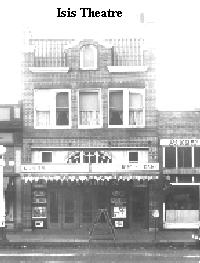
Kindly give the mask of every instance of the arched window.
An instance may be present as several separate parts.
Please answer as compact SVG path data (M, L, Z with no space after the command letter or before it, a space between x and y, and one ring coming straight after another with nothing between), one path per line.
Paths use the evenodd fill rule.
M89 45L85 45L81 48L80 55L80 68L83 70L93 70L97 69L97 49L94 45L88 44Z

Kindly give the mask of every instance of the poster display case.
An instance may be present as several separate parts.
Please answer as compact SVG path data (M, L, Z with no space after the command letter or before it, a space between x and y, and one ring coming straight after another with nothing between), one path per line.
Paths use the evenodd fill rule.
M46 185L44 184L33 184L32 187L32 229L46 229L47 227L47 196Z
M111 212L111 216L112 222L115 228L124 228L128 227L128 203L126 194L124 191L120 191L116 190L111 192L113 193L112 194L110 200Z

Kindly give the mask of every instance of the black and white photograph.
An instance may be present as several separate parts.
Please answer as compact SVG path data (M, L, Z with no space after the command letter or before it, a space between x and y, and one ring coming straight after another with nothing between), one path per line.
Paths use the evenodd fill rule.
M80 1L48 0L8 1L1 3L1 75L0 98L0 262L73 262L104 263L147 262L151 263L200 262L200 77L199 69L200 55L200 36L199 32L200 20L198 1L160 1L156 0L114 1Z

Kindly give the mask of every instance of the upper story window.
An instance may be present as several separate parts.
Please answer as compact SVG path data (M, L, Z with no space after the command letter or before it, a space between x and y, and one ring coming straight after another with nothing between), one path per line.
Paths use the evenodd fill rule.
M138 161L138 152L129 152L129 162L133 163L137 163Z
M176 148L174 147L166 147L165 150L165 166L169 168L177 167L176 166Z
M56 125L69 125L69 102L68 93L64 92L61 92L56 94Z
M109 92L109 127L139 127L144 126L145 120L144 116L145 112L144 101L145 98L144 93L144 89L115 89L110 89Z
M42 162L52 162L52 152L42 152Z
M78 151L74 151L76 152L70 152L68 155L67 159L67 163L80 163L80 152Z
M148 163L148 149L144 149L146 150L139 150L129 151L128 154L129 163Z
M200 147L195 147L194 150L194 166L196 167L200 167Z
M109 125L123 125L123 91L110 91L109 96Z
M192 148L190 147L182 147L178 148L178 167L192 167Z
M34 117L35 124L35 128L39 128L43 129L48 128L66 128L70 127L70 91L68 90L53 90L48 89L44 90L35 90L34 97L34 101L35 119Z
M137 93L129 92L129 125L142 125L143 123L143 95L139 93Z
M8 107L4 107L6 108L0 108L0 121L10 121L10 108Z
M97 50L96 46L89 44L83 46L80 51L80 68L83 70L96 70L97 68Z
M86 151L78 151L70 152L67 159L67 163L112 163L112 156L111 152L107 151L93 151L90 150Z
M91 127L98 127L100 124L100 105L99 92L97 91L93 91L95 92L80 92L79 95L79 126L82 127L86 127L84 126Z
M96 163L97 161L96 162L97 158L97 153L94 151L86 151L84 152L83 153L83 163Z
M192 152L192 147L165 147L164 154L165 158L164 163L164 167L169 168L187 168L192 167L193 159L193 158L197 160L197 159L195 156L196 154L194 150L194 156ZM198 164L198 162L197 161L194 163Z

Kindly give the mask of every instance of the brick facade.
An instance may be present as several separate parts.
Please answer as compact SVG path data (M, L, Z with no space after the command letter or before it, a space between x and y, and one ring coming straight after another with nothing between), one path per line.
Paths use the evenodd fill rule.
M23 143L22 164L27 165L32 163L32 155L33 151L51 150L90 149L104 149L113 150L144 149L148 150L148 163L158 163L158 145L156 100L155 89L155 58L152 50L144 50L142 44L142 39L124 40L108 40L101 43L91 40L85 40L78 42L71 40L44 40L30 39L29 44L29 51L25 53L24 62L23 123ZM71 90L71 124L70 128L64 129L39 129L34 127L34 113L35 109L34 100L34 89L43 90ZM109 89L118 89L129 90L127 89L145 90L145 122L144 127L116 127L114 128L109 126L109 104L108 95ZM79 92L84 90L91 91L97 89L100 91L100 106L102 122L102 127L98 128L79 128ZM95 45L97 52L97 68L94 70L80 70L80 50L83 45ZM115 188L105 187L103 182L101 187L98 191L104 191L108 201L112 192L121 187L127 192L129 196L127 205L129 221L128 225L131 227L134 216L133 200L134 192L139 189L124 184L114 183ZM145 227L150 229L153 228L153 219L150 215L154 209L160 209L158 202L154 202L156 187L151 186L144 185L146 192L150 193L145 195L145 209L149 211L149 215L145 211ZM30 201L29 191L25 183L23 190L23 200L27 195L27 199L23 204L23 216L24 228L30 228ZM58 195L58 198L62 198L66 188L62 184L57 190L47 185L48 197ZM84 199L81 188L78 187L75 203L80 207L76 207L81 212L82 206L78 196ZM88 188L94 196L94 201L92 213L94 218L98 205L98 195L94 193L91 187ZM121 72L111 72L108 69L114 65L123 67ZM135 176L142 175L144 171L138 171L134 173L127 172L127 175ZM80 221L82 217L77 218L79 212L75 211L75 221ZM128 50L128 45L132 45L135 48ZM131 53L123 53L125 49ZM152 170L149 175L155 175ZM144 173L148 177L146 170ZM48 212L49 217L52 212ZM111 173L114 176L116 172ZM104 171L99 170L100 173Z

